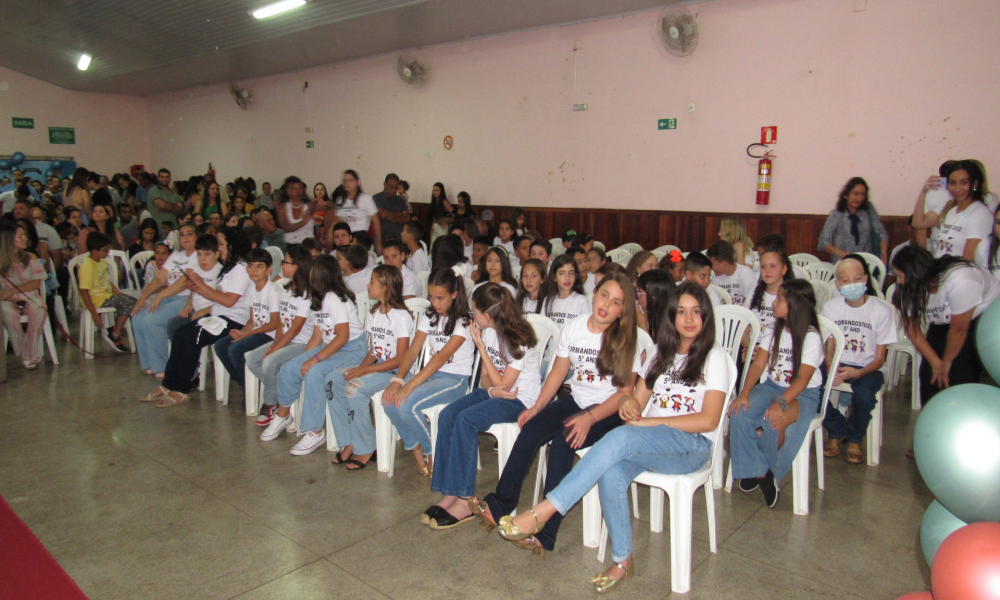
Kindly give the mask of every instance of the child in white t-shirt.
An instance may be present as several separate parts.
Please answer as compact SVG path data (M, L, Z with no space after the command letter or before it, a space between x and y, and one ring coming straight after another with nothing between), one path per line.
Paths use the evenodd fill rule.
M370 278L370 270L374 267L369 262L369 253L362 247L354 244L338 248L336 258L343 275L343 279L345 283L355 296L366 291L368 282Z
M737 263L735 257L735 251L730 243L724 240L718 240L707 249L707 256L711 261L714 274L713 283L726 291L731 296L734 305L742 306L748 297L751 297L754 291L757 277L752 268Z
M414 321L403 300L403 281L397 268L387 264L374 267L368 287L368 294L375 303L366 319L365 327L369 338L369 350L359 365L345 367L334 371L327 376L326 383L329 415L341 450L332 463L336 464L345 463L347 471L366 468L376 448L375 431L368 413L372 396L389 385L410 346Z
M861 444L877 401L875 396L884 383L886 357L888 346L897 342L897 326L889 305L877 299L864 259L857 255L848 255L838 262L836 269L836 281L840 296L827 302L822 309L822 315L839 326L845 338L845 345L838 370L834 376L834 386L847 382L852 388L852 394L842 393L839 406L829 405L823 423L828 435L823 454L830 457L839 455L841 440L847 438L846 462L861 464L864 459ZM848 405L850 409L848 417L840 410L847 411Z
M510 220L504 219L499 222L498 229L498 235L493 242L495 246L499 246L505 249L509 255L515 254L514 241L514 231L513 224Z
M704 289L708 295L713 307L719 306L723 304L721 297L715 289L711 288L712 264L710 260L703 254L699 252L690 252L683 262L684 280L696 283Z
M784 282L794 277L790 261L783 251L772 249L766 251L760 255L760 274L751 294L745 298L742 305L752 311L759 319L762 331L774 322L775 318L772 307L777 296L778 290Z
M255 248L248 253L246 270L253 284L247 294L250 307L250 317L242 329L234 329L215 343L215 353L229 373L232 381L245 388L244 379L247 353L272 342L280 324L280 293L277 285L270 280L272 269L273 259L270 253L260 248Z
M217 289L221 281L221 275L222 266L219 261L220 257L217 240L213 236L205 235L199 237L197 243L196 260L188 263L188 268L200 277L210 289ZM171 319L167 327L168 335L172 338L175 331L183 323L196 320L210 313L214 302L195 291L189 293L185 307L179 312L177 320ZM181 288L187 288L188 282L188 277L182 277L162 292L169 295L175 290Z
M591 312L591 304L584 295L582 285L577 275L577 267L573 257L564 254L555 258L552 263L546 283L540 295L543 304L542 313L552 320L561 330L566 323L580 316Z
M383 256L384 264L395 267L399 270L402 278L402 299L405 300L416 297L421 296L422 287L419 279L415 273L405 264L405 250L403 244L396 240L389 240L383 246Z
M435 268L428 278L428 293L431 309L418 317L416 333L396 372L406 375L417 361L425 341L428 342L427 357L415 375L393 377L382 398L383 409L398 431L406 449L413 453L418 471L422 476L430 477L430 469L426 458L433 452L429 425L421 410L434 406L450 403L466 395L474 364L474 347L469 330L471 323L468 296L460 266L450 268Z
M826 358L816 315L814 290L808 281L793 279L781 284L773 304L775 321L762 332L753 361L748 368L743 390L731 405L730 439L733 477L740 480L740 489L748 493L760 487L767 505L772 508L778 503L780 479L787 473L808 431L813 416L817 413L822 394L822 378L819 368ZM766 370L768 378L762 383L757 382Z
M424 232L424 227L419 221L411 221L404 226L402 236L401 234L402 241L407 247L409 256L406 261L406 265L415 273L419 273L431 270L431 261L421 245L419 241L423 238Z
M513 276L508 254L500 246L494 246L487 249L477 264L480 275L480 279L470 292L470 297L477 289L490 282L495 283L508 290L513 298L517 293L517 282Z
M544 263L536 259L529 259L522 266L516 299L521 306L523 311L528 314L541 314L542 302L539 296L546 280Z

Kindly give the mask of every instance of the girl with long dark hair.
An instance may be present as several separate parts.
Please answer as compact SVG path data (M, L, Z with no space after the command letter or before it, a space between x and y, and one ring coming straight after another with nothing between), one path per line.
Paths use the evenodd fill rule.
M548 277L539 296L543 304L542 313L552 320L561 330L566 323L591 311L591 304L583 294L582 284L577 276L577 265L572 257L564 254L557 257L552 261Z
M515 299L526 313L540 314L543 302L540 293L545 281L545 264L537 259L529 259L521 268L520 279L517 294Z
M474 293L476 289L488 283L495 283L507 289L513 297L517 292L517 281L513 275L508 254L502 247L494 246L488 249L479 262L478 269L480 276L479 282L475 285L470 293Z
M977 246L989 236L992 223L992 213L983 202L984 186L984 176L977 162L971 159L945 162L940 169L940 176L932 176L927 179L918 198L913 214L913 227L920 229L931 228L931 233L927 241L927 248L936 259L948 254L974 260ZM942 206L937 202L927 203L927 197L931 192L943 189L941 178L946 178L950 199ZM943 194L934 194L943 200Z

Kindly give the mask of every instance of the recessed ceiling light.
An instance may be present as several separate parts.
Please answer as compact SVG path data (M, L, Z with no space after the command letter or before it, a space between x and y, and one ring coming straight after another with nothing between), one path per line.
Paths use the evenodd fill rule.
M87 70L91 62L92 58L89 54L81 54L77 64L78 69L83 71Z
M277 15L306 4L306 0L281 0L281 1L265 6L251 13L255 18L262 19Z

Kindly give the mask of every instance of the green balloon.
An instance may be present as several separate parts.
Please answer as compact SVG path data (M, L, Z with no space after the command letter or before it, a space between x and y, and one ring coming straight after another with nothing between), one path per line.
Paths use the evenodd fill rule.
M976 332L976 343L981 362L994 381L1000 382L1000 302L994 302L980 317Z
M929 505L924 514L920 529L920 541L922 552L929 568L938 548L947 536L966 524L951 513L936 500Z
M943 390L924 406L915 428L913 446L917 466L927 486L942 505L957 518L967 523L983 521L1000 521L1000 388L981 384L963 384Z

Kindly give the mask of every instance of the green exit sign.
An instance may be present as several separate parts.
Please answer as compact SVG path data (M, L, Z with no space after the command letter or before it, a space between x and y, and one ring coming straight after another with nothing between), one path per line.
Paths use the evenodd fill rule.
M312 140L308 140L310 141L306 141L306 148L309 149L314 148L314 141Z
M667 119L658 119L658 130L675 130L677 127L677 118L671 118Z
M30 129L34 129L34 120L31 118L24 118L12 117L12 122L13 128Z

